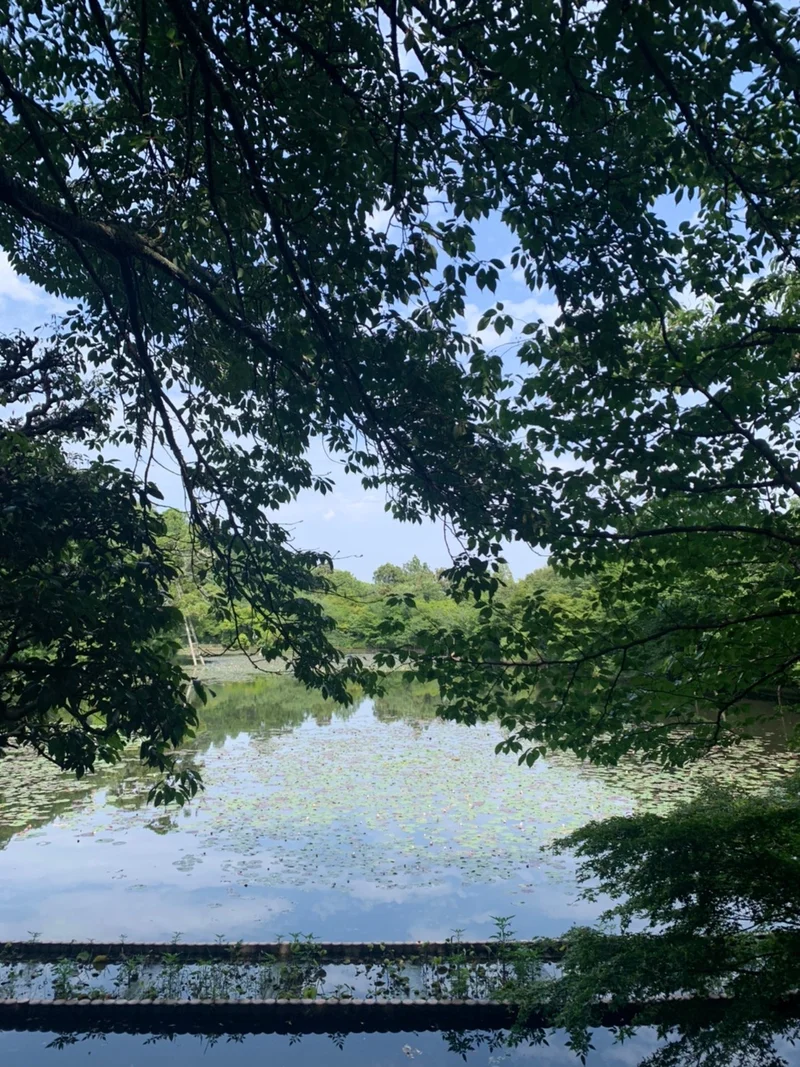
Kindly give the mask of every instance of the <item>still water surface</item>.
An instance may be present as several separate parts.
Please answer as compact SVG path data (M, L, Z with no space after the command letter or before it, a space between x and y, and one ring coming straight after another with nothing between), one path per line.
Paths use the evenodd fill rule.
M547 1044L524 1044L510 1048L497 1033L445 1033L441 1032L287 1036L275 1035L246 1035L239 1037L202 1038L197 1036L110 1034L93 1036L0 1032L0 1062L27 1067L186 1067L200 1063L215 1067L252 1067L268 1064L272 1067L402 1067L453 1067L465 1063L472 1067L523 1067L582 1067L562 1031L549 1036ZM637 1033L620 1044L609 1030L597 1030L592 1033L593 1048L586 1057L585 1067L799 1067L800 1055L796 1046L779 1036L770 1050L760 1045L752 1049L730 1048L718 1058L711 1047L709 1057L684 1049L687 1055L672 1055L683 1048L681 1036L673 1034L660 1041L652 1028L640 1028Z
M670 774L637 767L600 771L560 755L529 769L493 752L501 733L494 723L468 728L437 719L432 694L400 685L379 701L363 700L348 709L334 709L286 678L220 685L189 750L202 767L207 790L183 810L156 811L145 803L148 782L132 758L79 783L37 759L22 756L0 761L0 939L26 938L35 932L45 939L229 939L268 940L300 931L333 940L442 939L461 929L465 937L487 937L493 932L492 916L512 915L516 935L552 934L595 919L603 905L578 901L571 862L541 851L553 838L592 819L643 809L660 810L713 776L758 786L783 776L795 760L762 739L690 771Z
M223 1036L218 1040L181 1035L168 1039L157 1036L149 1038L138 1035L110 1034L92 1038L78 1037L74 1044L63 1044L57 1034L0 1033L0 1062L35 1067L146 1067L187 1067L198 1062L214 1067L249 1067L264 1064L279 1067L406 1067L411 1062L417 1067L454 1067L465 1062L472 1067L501 1067L535 1063L537 1067L578 1067L579 1062L561 1039L553 1038L548 1046L495 1047L491 1035L483 1035L476 1041L462 1035L424 1033L352 1034L334 1039L324 1035L304 1035L293 1040L281 1035L250 1035L234 1039ZM615 1045L609 1031L598 1031L595 1037L596 1050L587 1058L587 1067L630 1067L658 1046L653 1032L644 1032L623 1046ZM454 1042L478 1045L471 1051L459 1051L453 1047Z

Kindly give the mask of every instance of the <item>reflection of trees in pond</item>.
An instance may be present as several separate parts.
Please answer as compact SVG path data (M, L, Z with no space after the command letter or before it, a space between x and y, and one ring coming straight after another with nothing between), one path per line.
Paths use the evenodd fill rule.
M150 780L136 759L136 746L130 746L116 766L106 766L78 781L24 752L0 760L0 846L16 832L35 829L88 804L97 790L105 790L104 803L113 808L142 809ZM285 675L267 675L215 686L215 694L199 712L200 722L197 735L183 746L186 757L200 761L211 746L220 747L229 739L240 735L265 736L288 733L311 721L320 726L352 715L360 705L361 693L353 692L354 702L348 708L335 705ZM704 780L736 780L749 786L784 776L792 757L770 755L761 739L719 754L690 768L674 773L633 763L615 768L600 768L581 763L570 755L548 755L546 762L570 775L602 780L612 791L625 793L651 810L671 807L675 801L696 793ZM426 726L435 722L439 704L435 686L408 682L407 675L399 673L386 679L385 693L374 701L374 716L381 724L402 721ZM172 824L173 812L160 819L154 817L149 825L159 833ZM492 759L490 744L486 758Z
M785 1067L789 1062L776 1047L779 1042L793 1044L800 1038L800 1022L782 1018L777 1014L773 1017L755 1020L740 1018L736 1009L731 1009L720 1022L713 1024L702 1018L697 1018L693 1024L688 1023L670 1032L669 1043L662 1046L644 1060L638 1067L732 1067Z
M782 1044L793 1044L800 1039L800 1021L784 1012L770 1013L759 1019L742 1018L734 1006L715 1019L708 1018L707 1007L684 1010L680 1022L664 1020L660 1024L620 1028L613 1031L613 1041L632 1046L623 1060L632 1067L783 1067L797 1062L794 1056L787 1060L780 1050ZM488 1062L500 1062L503 1050L540 1045L546 1041L552 1048L558 1035L565 1044L568 1040L563 1033L521 1028L510 1031L451 1031L441 1034L448 1050L465 1058L483 1048L490 1054L502 1053ZM575 1053L574 1064L584 1063L579 1050L568 1044ZM595 1048L600 1030L589 1034L591 1046ZM645 1048L642 1052L636 1049L637 1038ZM558 1059L565 1067L571 1061Z
M440 704L438 688L434 683L425 683L409 682L404 674L397 674L387 678L383 695L375 697L374 704L375 717L382 722L390 722L399 720L432 719L436 717Z
M205 752L211 744L218 745L243 733L285 733L300 726L311 717L320 726L329 723L334 715L340 718L347 718L353 714L358 702L358 693L354 693L354 703L347 707L323 698L318 691L310 691L290 677L274 675L256 678L245 682L227 683L213 687L214 695L199 712L199 725L196 737L184 746L185 750L193 752Z
M346 719L354 714L361 700L360 691L353 690L353 704L344 706L323 698L319 692L307 690L292 678L284 675L272 675L241 682L227 683L213 687L215 695L199 712L200 722L196 738L183 747L190 751L203 752L211 744L222 744L225 739L242 733L255 734L288 732L312 718L320 727L329 724L333 718ZM402 674L387 677L384 694L374 699L374 715L380 722L434 718L439 705L438 690L434 684L409 683Z
M119 763L112 765L101 765L97 771L78 779L68 772L63 772L26 749L0 760L0 848L4 848L15 834L38 829L88 803L98 790L105 790L105 803L112 807L138 809L146 805L148 788L157 779L157 772L145 769L138 758L138 746L132 745L125 750Z
M478 812L467 813L463 798L474 800L474 778L481 780L488 806L479 808L482 824L494 827L491 833L475 829L480 845L474 854L504 848L504 864L524 850L526 863L544 834L554 835L565 822L573 828L592 816L640 807L658 810L697 788L699 770L671 774L640 767L598 769L565 755L547 758L548 775L516 769L513 759L494 756L495 728L482 727L482 736L464 727L438 721L435 689L407 683L404 675L390 678L385 696L372 704L362 702L356 730L328 729L323 723L358 711L359 693L352 706L344 710L309 692L290 678L271 676L217 686L216 695L201 709L198 735L185 747L186 757L208 762L210 792L200 801L204 819L218 820L225 841L240 840L241 809L236 807L248 781L254 790L271 789L277 751L287 798L280 810L304 817L311 801L319 834L344 795L358 818L371 819L376 797L382 794L398 825L422 826L420 797L426 789L434 799L446 781L455 800L464 836ZM145 807L147 783L132 753L123 763L76 783L44 763L27 784L28 765L9 778L0 762L0 793L5 793L5 804L0 803L0 840L7 840L16 831L43 826L57 815L70 815L68 825L83 825L94 817L91 806L94 791L102 788L109 808L145 808L133 821L125 815L106 820L120 828L136 824L162 834L179 825L182 817L174 810L161 816ZM764 779L753 763L753 753L744 748L724 755L717 773L736 777L751 772ZM354 772L352 733L363 734L363 757L378 783L368 784L365 776ZM267 824L257 801L247 794L249 833ZM330 863L356 865L332 838L326 853ZM398 738L406 748L414 774L398 774ZM523 836L506 825L512 811L532 824ZM509 775L530 777L530 792L510 788ZM419 871L420 882L440 857L434 851ZM296 828L288 817L280 836L292 835ZM382 873L382 857L362 861ZM223 749L212 760L205 757L210 748ZM417 745L414 733L425 731L425 742ZM478 871L466 858L463 870ZM475 846L464 839L463 848L471 853ZM451 832L442 814L443 834Z
M100 764L95 772L78 779L24 749L0 759L0 848L4 848L15 834L34 831L90 803L97 791L104 791L103 802L110 807L135 810L146 806L148 789L157 776L143 767L138 758L138 745L130 744L116 765ZM348 708L326 701L317 691L309 691L289 677L268 676L246 681L215 686L215 695L199 712L200 723L195 737L186 742L182 750L188 760L201 757L211 747L243 733L283 733L299 727L311 717L319 726L329 723L333 715L346 718L353 714L358 699ZM158 833L165 833L174 824L176 811L154 815L149 827Z
M797 705L788 708L782 705L764 701L752 701L749 706L753 719L748 731L750 735L760 740L767 751L774 752L784 752L788 749L796 749L800 740L800 716L797 711Z

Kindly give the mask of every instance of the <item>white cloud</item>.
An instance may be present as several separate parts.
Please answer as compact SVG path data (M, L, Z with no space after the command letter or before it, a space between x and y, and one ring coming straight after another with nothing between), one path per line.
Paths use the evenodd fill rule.
M395 213L393 208L385 208L376 210L368 215L366 219L366 226L377 232L387 232L391 224Z
M329 509L324 513L323 518L324 520L328 521L334 518L337 512L333 509Z
M14 270L6 253L0 250L0 298L25 303L42 303L50 299L44 290L28 281Z
M534 295L517 302L505 302L505 310L507 314L511 314L520 325L533 321L540 320L549 326L554 324L560 313L560 309L555 300L546 300Z
M453 893L452 887L446 883L420 884L409 882L403 885L384 885L364 879L353 878L350 883L349 889L351 896L363 903L391 904L401 904L413 900L420 900L438 897L451 897ZM421 939L414 935L413 940Z
M520 301L503 300L503 314L512 316L514 323L514 330L498 336L491 322L486 330L478 331L478 324L486 308L479 308L476 304L468 303L465 307L465 321L468 332L479 338L486 345L507 343L511 341L518 341L522 329L527 323L540 321L549 326L554 324L560 313L559 305L554 301L538 295L532 295Z

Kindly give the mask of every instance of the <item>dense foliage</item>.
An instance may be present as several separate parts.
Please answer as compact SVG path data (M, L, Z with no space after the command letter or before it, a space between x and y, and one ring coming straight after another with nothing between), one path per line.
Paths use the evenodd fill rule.
M381 12L358 4L217 6L196 10L191 4L63 3L46 8L26 1L5 3L0 25L0 96L5 120L0 131L0 243L18 269L72 305L64 321L65 340L95 364L124 413L113 439L142 451L163 447L181 474L194 537L229 602L247 601L270 637L269 654L291 656L302 679L339 690L358 665L342 670L320 617L304 597L321 555L297 552L268 512L305 487L327 492L330 480L313 473L305 449L315 436L370 484L390 486L395 512L407 520L448 513L473 530L484 530L487 503L516 507L490 404L502 377L500 365L452 325L464 305L465 281L483 271L467 224L426 222L430 199L459 184L460 133L453 125L462 94L402 69L397 56L399 25L387 36ZM438 245L461 268L446 285L434 284ZM397 241L383 231L373 215L388 206L405 228ZM443 71L436 47L424 48Z
M167 775L152 791L156 799L181 799L197 789L192 769L176 767L171 750L197 722L182 670L173 662L177 644L169 635L178 615L168 594L177 573L159 543L166 530L162 519L144 501L146 487L102 458L78 467L64 450L63 442L95 432L103 419L103 396L88 395L77 373L61 353L16 339L0 342L0 402L26 411L0 425L0 753L25 745L80 776L99 762L117 762L129 740L139 739L141 760Z
M677 761L725 737L743 697L790 681L795 664L796 440L796 259L798 175L797 8L752 0L593 4L445 2L207 5L189 3L6 0L0 25L0 244L16 267L70 305L61 325L63 343L92 364L121 415L106 436L143 454L165 450L178 469L187 498L192 539L242 640L260 640L268 657L289 657L301 679L344 697L350 680L368 682L357 660L342 660L319 602L321 555L297 551L269 511L305 487L327 492L330 480L312 471L306 447L316 437L369 487L384 486L397 518L443 517L466 550L448 577L457 593L491 593L503 536L548 548L570 575L597 575L592 602L553 611L534 595L521 615L485 608L478 628L430 627L420 673L439 682L455 717L501 714L513 747L532 759L554 744L611 761L630 747ZM515 361L503 361L462 326L467 301L495 292L505 269L554 294L560 315L555 327L529 322ZM484 219L504 228L510 253L501 260L480 255ZM520 325L500 302L486 309L481 327L505 336ZM400 632L395 650L419 658L419 642Z
M465 720L498 713L510 732L508 746L533 761L549 747L565 747L602 761L640 750L669 763L697 754L734 733L744 700L765 687L785 687L794 678L797 661L797 7L756 3L531 5L524 18L563 59L551 80L530 81L530 110L520 119L542 181L525 209L508 200L503 216L525 228L512 259L533 285L545 282L555 291L562 314L555 328L533 323L517 354L521 365L516 395L504 399L503 413L522 440L546 507L507 532L533 543L548 543L563 573L593 576L596 593L577 612L531 600L522 626L498 609L468 638L434 634L421 674L439 680L453 714ZM525 113L516 66L493 86L498 116ZM504 131L486 145L509 150L507 179L520 164ZM504 309L488 308L483 323L505 329ZM494 36L474 45L490 67ZM691 201L684 218L662 198ZM545 135L561 158L548 166ZM547 210L538 211L537 193L547 197Z
M606 993L609 1007L637 1003L643 1007L628 1021L636 1026L660 1021L659 999L665 996L688 998L672 1020L681 1024L673 1042L653 1056L652 1064L748 1064L778 1067L785 1062L772 1047L776 1034L795 1042L800 1036L800 1004L797 999L800 926L800 832L798 780L789 780L783 787L758 795L718 787L664 815L640 815L591 823L558 842L557 851L576 850L585 897L596 901L602 891L615 901L603 917L622 935L608 936L597 930L577 929L569 937L561 980L530 984L524 992L530 1006L546 1001L559 1023L571 1030L576 1048L585 1050L599 991ZM714 1003L707 998L734 998L734 1004Z

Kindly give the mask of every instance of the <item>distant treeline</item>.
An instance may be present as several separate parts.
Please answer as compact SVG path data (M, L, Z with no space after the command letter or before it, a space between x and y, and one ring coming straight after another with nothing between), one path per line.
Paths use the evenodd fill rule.
M478 605L471 599L455 600L444 569L433 569L415 556L403 565L387 562L376 568L371 582L360 580L347 570L325 567L319 569L320 582L327 590L310 594L321 606L336 628L332 632L333 642L345 651L368 650L382 647L391 628L393 643L416 644L422 634L456 629L473 634L478 622ZM189 527L182 512L171 510L165 515L179 573L174 585L174 601L191 625L200 644L225 647L237 642L237 631L244 637L248 634L249 612L244 604L236 620L223 614L219 592L203 571L201 551L189 544ZM546 566L515 582L509 568L503 564L497 576L501 583L495 599L504 604L511 616L523 610L533 591L549 598L570 601L579 598L586 581L562 577Z

